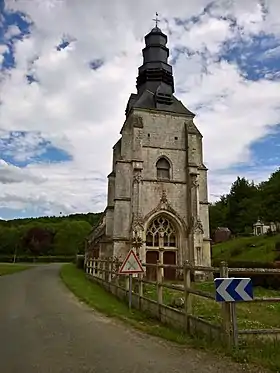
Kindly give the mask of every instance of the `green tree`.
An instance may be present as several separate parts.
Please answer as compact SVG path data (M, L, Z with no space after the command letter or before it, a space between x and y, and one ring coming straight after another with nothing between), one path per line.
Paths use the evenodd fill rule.
M280 222L280 169L271 175L268 181L262 183L260 187L260 191L262 203L262 215L263 219L267 221Z
M244 233L247 227L251 227L257 219L259 215L260 211L260 207L257 196L258 190L254 183L252 181L251 183L243 177L243 178L238 177L236 181L232 185L230 192L228 196L228 204L227 223L229 229L234 233Z
M221 227L227 226L228 203L226 196L222 196L220 200L212 204L210 204L209 209L210 232L211 237L213 237L215 230L220 226Z
M54 255L74 255L82 251L84 247L84 241L87 236L92 228L92 227L88 222L84 221L70 221L61 223L54 238Z

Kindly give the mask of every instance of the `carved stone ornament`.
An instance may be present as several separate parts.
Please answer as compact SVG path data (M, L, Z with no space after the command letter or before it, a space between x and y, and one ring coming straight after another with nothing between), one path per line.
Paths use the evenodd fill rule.
M196 218L198 219L193 219L193 229L195 233L199 233L203 234L204 233L203 226L202 222L201 222L200 218Z
M162 195L160 201L162 203L167 203L168 202L167 199L167 194L165 189L162 190Z
M132 247L138 249L142 247L143 243L143 241L141 237L137 235L135 235L132 242Z
M135 215L133 215L132 230L133 232L144 231L144 222L143 217L139 214Z
M134 115L133 118L133 126L139 128L143 128L143 121L142 117Z
M198 188L199 185L198 180L196 176L193 176L191 181L192 187L197 188Z
M143 178L141 173L142 172L138 171L133 175L133 181L134 183L138 183L138 184L143 182Z

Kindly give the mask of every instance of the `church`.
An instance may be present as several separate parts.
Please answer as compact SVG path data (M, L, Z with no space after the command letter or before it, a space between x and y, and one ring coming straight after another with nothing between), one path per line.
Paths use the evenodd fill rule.
M175 90L172 66L168 64L169 50L167 46L167 37L157 25L145 37L145 46L143 50L143 64L139 67L136 86L137 92L130 95L125 112L126 117L120 132L121 137L113 147L112 171L108 176L108 188L107 205L98 223L89 236L86 246L86 257L116 257L123 259L133 246L143 263L156 263L159 259L162 263L182 265L185 259L198 266L211 266L211 255L209 231L209 208L207 186L207 169L203 162L202 135L193 122L195 116L174 94ZM164 268L164 278L174 279L177 273L172 269Z

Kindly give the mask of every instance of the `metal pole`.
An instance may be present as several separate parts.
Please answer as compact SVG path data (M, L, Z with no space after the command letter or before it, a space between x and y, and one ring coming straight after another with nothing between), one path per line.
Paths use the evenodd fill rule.
M129 310L131 310L132 302L132 274L129 274Z
M238 347L238 328L237 323L236 308L236 304L235 302L231 302L231 315L232 323L233 343L234 347Z

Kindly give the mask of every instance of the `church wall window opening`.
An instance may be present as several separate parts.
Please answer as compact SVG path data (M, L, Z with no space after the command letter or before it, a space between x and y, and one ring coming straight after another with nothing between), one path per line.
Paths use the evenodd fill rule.
M157 179L164 180L169 180L170 178L170 163L164 158L160 158L157 162L156 166L157 170Z
M160 216L152 221L147 231L146 236L146 247L166 247L175 248L177 245L177 236L176 231L172 224L169 220L162 216Z

